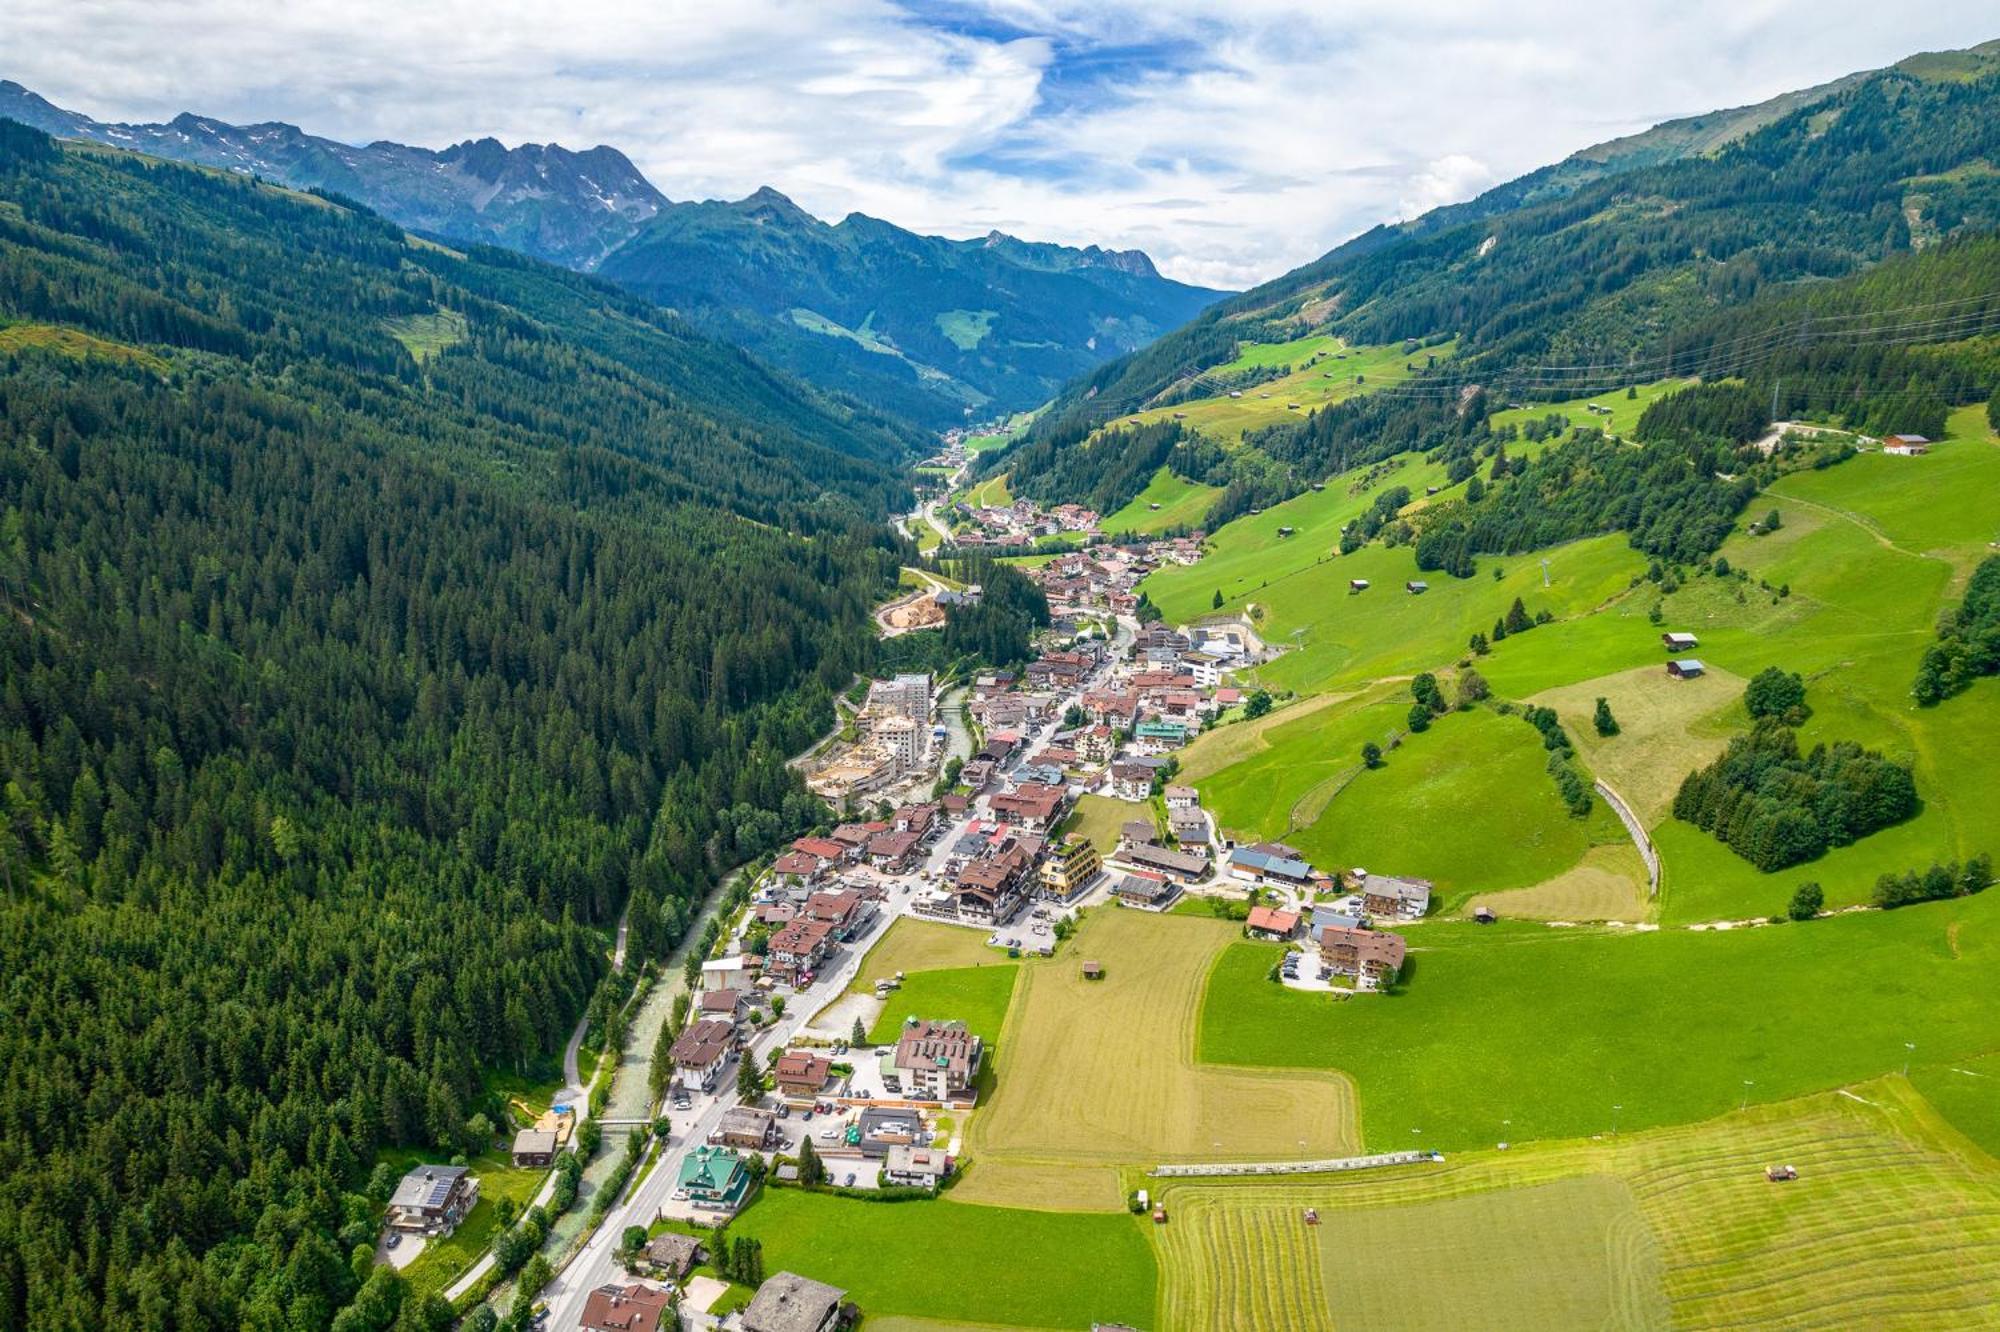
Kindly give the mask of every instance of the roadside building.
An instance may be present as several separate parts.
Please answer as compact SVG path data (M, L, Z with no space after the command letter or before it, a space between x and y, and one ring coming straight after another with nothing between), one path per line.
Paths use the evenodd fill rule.
M1380 980L1385 974L1402 968L1406 954L1406 942L1395 932L1330 926L1320 932L1319 939L1323 968L1334 974Z
M734 1023L717 1019L701 1019L689 1024L669 1049L678 1074L685 1080L698 1084L703 1090L712 1090L716 1084L720 1071L727 1059L734 1034Z
M1239 847L1230 853L1227 866L1231 876L1241 881L1262 886L1301 889L1309 887L1313 879L1313 868L1305 861L1255 846Z
M859 890L849 888L816 892L806 902L804 915L806 919L830 926L834 939L845 942L864 929L872 912Z
M834 926L827 921L802 918L794 921L772 936L767 947L767 972L779 981L796 985L804 984L832 949Z
M683 1280L694 1267L707 1260L707 1251L696 1237L669 1231L653 1237L644 1249L644 1260L656 1275L675 1281Z
M701 994L698 1006L701 1017L735 1023L741 1010L743 998L742 992L732 989L707 990Z
M776 1116L773 1111L746 1105L738 1105L727 1110L710 1140L720 1145L754 1151L769 1150L777 1137Z
M947 1159L944 1152L936 1148L900 1144L891 1147L887 1155L882 1174L884 1183L902 1186L937 1189L947 1172Z
M1067 806L1068 794L1065 787L1037 782L1024 782L1013 791L993 797L990 803L993 813L1003 823L1045 831L1058 822Z
M1194 883L1206 876L1210 865L1205 857L1155 846L1137 846L1120 850L1120 859L1135 870L1156 872L1180 883Z
M809 1050L787 1050L773 1062L772 1070L779 1094L789 1102L810 1102L816 1100L825 1087L831 1075L831 1059Z
M1181 892L1180 885L1160 872L1138 871L1121 876L1111 891L1121 905L1145 910L1162 911L1171 905Z
M1130 761L1118 761L1111 765L1112 794L1117 798L1129 802L1145 801L1151 794L1156 769L1149 765Z
M741 1156L735 1150L704 1144L685 1153L678 1170L676 1191L685 1193L687 1202L699 1210L732 1212L743 1203L748 1191L749 1177Z
M608 1284L591 1291L587 1298L581 1321L583 1332L656 1332L676 1325L669 1292L639 1283Z

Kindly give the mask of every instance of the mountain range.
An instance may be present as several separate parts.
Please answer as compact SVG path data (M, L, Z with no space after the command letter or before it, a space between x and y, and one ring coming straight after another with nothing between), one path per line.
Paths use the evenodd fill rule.
M1240 342L1331 332L1364 344L1458 334L1456 371L1467 375L1530 363L1626 363L1668 348L1674 330L1778 286L1843 278L1890 256L2000 222L2000 40L1961 51L1928 53L1749 106L1678 120L1580 151L1461 203L1368 230L1306 265L1210 307L1188 325L1074 383L1036 425L1040 435L1088 433L1092 425L1188 392L1204 371L1232 359Z
M618 150L601 145L578 153L551 143L506 147L493 138L468 139L440 151L383 141L356 147L278 122L238 125L190 113L152 124L109 123L57 106L16 82L0 81L0 114L49 133L254 176L356 200L403 226L448 242L492 244L614 281L814 382L935 428L1038 406L1069 380L1178 326L1224 294L1164 279L1144 253L1032 243L998 233L966 241L924 236L860 214L830 225L768 187L736 202L669 200Z

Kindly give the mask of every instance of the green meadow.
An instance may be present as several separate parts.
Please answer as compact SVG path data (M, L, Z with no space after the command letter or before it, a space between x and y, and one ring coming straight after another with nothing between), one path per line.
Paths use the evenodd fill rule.
M1175 419L1227 446L1239 442L1246 431L1288 419L1300 419L1312 410L1407 381L1412 364L1420 370L1429 358L1448 360L1456 345L1449 342L1405 355L1400 344L1349 348L1334 338L1315 336L1284 344L1255 344L1245 347L1234 361L1208 373L1219 374L1265 365L1291 364L1290 374L1240 390L1240 396L1215 396L1142 411L1112 421L1111 426ZM1317 352L1325 355L1309 368L1303 362Z
M906 1017L965 1022L969 1030L990 1042L998 1039L1018 973L1018 965L1007 964L910 971L899 989L892 991L869 1035L872 1044L893 1044Z
M1781 1100L1902 1070L1912 1042L1928 1064L1983 1055L2000 1040L2000 891L1977 897L1813 921L1724 931L1561 929L1529 924L1425 923L1405 930L1412 948L1405 983L1396 995L1342 1001L1286 990L1265 979L1279 946L1235 943L1217 961L1205 995L1197 1057L1214 1063L1341 1070L1357 1081L1366 1144L1379 1151L1414 1145L1448 1150L1609 1132L1615 1105L1623 1129L1678 1124L1719 1116L1743 1103ZM1989 1109L1963 1111L1969 1131L1996 1122Z
M1495 429L1508 425L1521 426L1532 420L1559 413L1574 427L1597 427L1614 436L1628 435L1636 428L1639 418L1651 403L1693 381L1670 379L1614 390L1593 396L1548 403L1528 403L1494 413L1490 420ZM1609 410L1603 413L1589 411L1592 404ZM1532 442L1524 441L1524 446L1531 452L1538 447ZM1510 445L1510 453L1519 451Z
M918 1316L950 1324L1069 1329L1104 1323L1151 1326L1159 1270L1142 1220L1128 1214L1042 1211L958 1203L946 1195L936 1200L880 1203L771 1187L729 1225L731 1234L761 1240L766 1271L797 1270L842 1288L871 1317Z
M1102 518L1099 525L1106 534L1127 533L1149 534L1176 528L1199 528L1209 508L1222 493L1222 488L1185 480L1162 465L1141 493L1120 510Z

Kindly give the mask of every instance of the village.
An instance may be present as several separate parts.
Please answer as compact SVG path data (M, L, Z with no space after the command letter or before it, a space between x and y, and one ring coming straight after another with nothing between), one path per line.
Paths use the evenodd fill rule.
M869 951L901 916L965 928L1008 957L1053 956L1082 911L1205 909L1241 922L1246 937L1285 943L1272 978L1285 987L1348 996L1392 989L1406 962L1402 926L1430 910L1431 884L1360 869L1319 868L1282 842L1235 843L1223 835L1193 786L1175 781L1179 752L1206 729L1241 717L1248 699L1232 677L1270 655L1249 625L1229 619L1179 628L1137 619L1135 586L1162 559L1199 560L1199 541L1174 540L1072 552L1030 571L1050 598L1053 624L1026 665L945 682L921 672L869 680L842 736L810 758L807 781L845 820L781 848L725 917L667 1050L673 1065L659 1109L672 1127L622 1208L552 1286L556 1327L618 1332L669 1326L775 1332L836 1327L857 1315L842 1291L793 1272L768 1275L744 1308L712 1312L728 1284L698 1272L710 1236L767 1187L935 1191L948 1185L962 1153L962 1124L991 1085L984 1042L952 1013L909 1012L880 1040L903 974L861 975ZM478 1180L463 1170L424 1165L403 1180L389 1224L420 1234L446 1233L477 1197ZM567 1110L516 1137L516 1163L548 1164L575 1129ZM643 1227L644 1244L614 1242Z

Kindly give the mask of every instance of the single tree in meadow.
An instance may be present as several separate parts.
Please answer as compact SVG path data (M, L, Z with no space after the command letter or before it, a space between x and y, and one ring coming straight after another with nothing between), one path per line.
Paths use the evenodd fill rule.
M1817 916L1824 904L1824 892L1817 882L1809 881L1799 885L1789 902L1788 915L1794 921L1810 920Z

